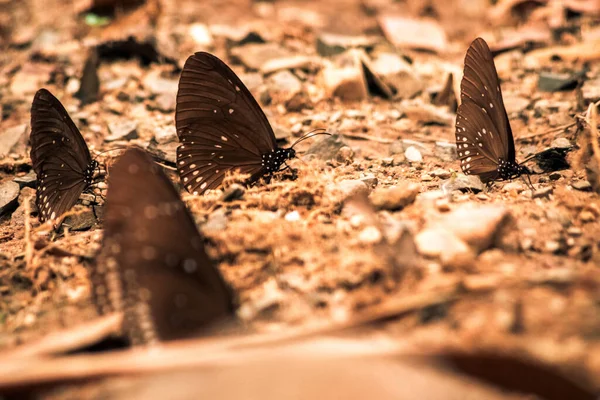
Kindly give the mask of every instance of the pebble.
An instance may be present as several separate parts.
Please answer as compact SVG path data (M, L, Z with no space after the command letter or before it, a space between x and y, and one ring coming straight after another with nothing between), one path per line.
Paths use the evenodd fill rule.
M359 65L355 65L340 67L333 65L328 65L321 70L319 77L329 97L337 97L344 101L351 102L365 100L368 96L367 86L362 69Z
M288 213L284 216L284 219L289 222L295 222L300 221L301 217L299 212L297 211L293 211Z
M343 147L347 147L347 144L343 138L343 136L338 134L333 134L333 135L325 137L315 141L306 152L305 154L310 155L310 154L314 155L319 159L326 161L334 159L338 154L339 150Z
M282 58L290 56L290 52L284 48L273 42L267 43L251 43L241 46L233 48L231 51L232 56L236 57L246 67L253 70L261 70L264 64L274 59Z
M230 201L242 199L245 193L245 187L239 184L234 183L225 189L222 194L220 200L226 202L230 202Z
M567 234L571 236L578 237L582 235L583 233L582 229L578 227L572 226L567 229Z
M591 211L585 210L579 214L579 219L583 222L592 222L596 220L596 217Z
M416 235L415 240L415 244L419 253L425 257L434 258L438 258L444 267L454 269L469 269L473 264L476 256L466 243L451 232L442 228L427 228Z
M395 89L395 93L394 97L399 98L411 98L416 94L423 90L423 83L417 74L413 70L412 66L398 54L394 53L379 53L371 63L373 70L378 76L382 78L385 83L391 86Z
M37 176L34 170L30 170L27 174L22 176L16 177L12 180L16 183L19 184L20 188L26 187L35 188L35 187L37 183Z
M381 161L381 165L384 167L389 167L393 166L394 158L392 157L388 157L386 158L382 158Z
M448 111L445 107L439 107L428 103L424 103L419 99L415 100L406 100L401 103L401 109L408 119L427 124L436 124L444 126L450 126L454 123L455 116Z
M366 184L368 188L373 189L377 186L378 182L378 180L376 176L372 174L369 174L359 180Z
M157 110L165 113L169 113L175 110L176 106L176 97L171 94L164 93L158 95L154 101L154 105Z
M225 209L221 208L216 210L211 214L209 216L206 222L202 227L202 231L205 233L222 231L227 227L228 220Z
M511 220L509 210L503 206L489 205L475 207L471 205L465 205L445 215L445 217L440 221L440 225L452 232L471 246L475 251L480 252L493 246L497 240L501 229Z
M162 144L172 142L177 140L177 136L176 131L174 126L167 126L165 127L157 128L155 133L154 136L157 142L157 143Z
M436 169L430 173L433 176L442 179L447 179L451 177L451 173L449 171L439 168L441 169Z
M552 240L550 240L545 242L545 251L549 253L555 253L559 251L560 249L560 243L556 241Z
M108 127L111 134L105 137L105 141L109 142L119 140L129 140L138 138L137 126L137 122L128 120L123 121L118 121L109 123Z
M548 173L548 178L553 181L555 181L559 180L562 176L560 172L556 172L556 171L549 174Z
M585 180L579 180L577 181L573 181L571 184L572 187L577 190L584 191L590 191L591 189L591 185L589 181Z
M420 151L415 147L413 146L409 146L404 153L404 155L409 162L422 162L423 158Z
M425 173L421 175L421 181L426 182L428 182L433 181L433 177L430 175L426 173Z
M348 146L342 146L338 151L335 158L337 162L345 163L349 164L353 162L354 158L354 151Z
M502 190L505 192L515 191L515 192L519 193L526 189L526 188L524 184L518 181L514 181L507 183L503 186Z
M213 38L206 24L199 23L195 23L189 26L189 35L195 43L197 45L201 47L206 48L213 46Z
M18 204L17 198L18 199L20 188L19 184L12 181L6 181L0 184L0 215L3 215L14 210Z
M359 242L365 244L374 244L379 243L382 239L382 235L381 231L377 228L373 226L368 226L361 231L358 236Z
M360 180L342 180L335 185L335 187L342 195L342 200L344 201L349 198L360 195L368 195L370 191L368 186L364 182Z
M322 32L317 38L316 45L317 51L321 56L330 57L342 53L350 48L365 47L369 47L375 45L378 39L377 37L361 36L354 36Z
M28 124L20 124L4 130L0 135L0 158L4 157L13 151L13 148L24 138L26 133L28 130Z
M380 188L375 190L370 197L372 203L375 208L393 211L395 210L399 210L413 203L420 191L420 185L409 182L402 182L397 185L386 188Z
M443 141L436 141L435 145L434 150L435 155L442 160L448 162L457 161L457 150L456 145L457 144Z
M571 148L572 146L571 142L568 139L564 138L558 138L554 140L553 140L550 147L553 148Z
M101 219L103 208L98 206L93 206L94 208L93 210L91 207L74 214L68 215L64 220L62 226L63 228L67 228L71 231L83 231L88 230L96 224L97 220L96 215Z
M439 187L446 193L451 193L457 190L463 192L471 191L475 193L482 192L485 187L480 178L475 175L471 175L457 174L456 176L449 179L443 182Z
M274 103L284 103L302 91L302 83L293 73L287 70L283 70L276 73L268 78L269 91Z

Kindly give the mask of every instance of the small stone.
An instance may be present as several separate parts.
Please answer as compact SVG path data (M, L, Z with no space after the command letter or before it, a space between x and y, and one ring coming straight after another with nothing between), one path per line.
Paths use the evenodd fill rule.
M549 253L555 253L559 251L560 249L560 243L556 241L552 240L550 240L545 242L545 251Z
M199 23L195 23L189 26L189 35L196 44L201 47L206 48L213 46L213 39L211 34L206 24Z
M443 212L447 212L451 210L450 204L448 199L446 198L441 198L443 199L438 199L435 204L438 211Z
M529 237L525 237L520 240L520 247L522 251L527 251L532 249L533 245L533 239Z
M109 142L119 140L129 140L138 138L137 126L137 122L128 120L118 121L109 123L108 127L111 134L105 137L105 141Z
M579 219L583 222L592 222L596 220L596 217L591 211L585 210L579 214Z
M159 95L158 95L154 101L154 105L157 110L165 113L169 113L174 111L176 107L176 97L171 94L164 93Z
M63 229L67 228L71 231L83 231L88 230L94 226L97 222L96 214L100 218L102 214L103 207L93 206L94 210L90 207L73 214L68 215L64 220L62 224Z
M293 211L288 213L284 216L284 219L289 222L295 222L300 221L301 217L298 211Z
M349 164L353 162L354 152L349 146L344 146L339 149L335 159L339 162Z
M342 180L335 185L335 189L342 194L342 202L351 197L362 195L369 195L370 191L369 187L363 182L359 180Z
M423 158L420 151L415 147L413 146L409 146L404 153L404 155L409 162L422 162Z
M562 176L560 172L556 172L556 171L549 174L548 173L548 178L553 181L555 181L559 180Z
M485 187L480 178L475 175L471 175L457 174L456 176L449 179L443 182L440 187L443 191L447 193L451 193L455 191L468 192L472 192L477 193L483 191Z
M18 183L21 189L25 187L35 188L37 183L37 176L34 170L30 170L26 175L15 177L13 180L16 183Z
M573 147L572 146L571 142L568 139L564 138L558 138L553 140L550 147L553 148L561 148L565 149Z
M371 174L360 179L362 182L366 184L368 188L373 189L377 186L378 182L378 180L376 176Z
M394 97L399 98L411 98L423 89L423 83L413 70L410 64L397 54L393 53L382 53L377 55L371 64L374 72L382 79L384 83L392 87L395 92Z
M206 222L202 227L202 232L207 233L213 233L220 232L226 229L228 221L225 209L221 208L222 209L218 209L211 214L209 216Z
M454 122L455 116L448 111L445 107L439 107L429 103L425 103L420 99L419 98L412 100L406 100L401 103L401 110L409 120L419 122L426 124L433 124L445 126L451 126Z
M382 158L381 161L381 165L384 167L389 167L393 166L394 157L389 157L387 158Z
M273 42L267 43L251 43L241 46L233 48L231 51L232 56L240 60L240 62L248 68L254 70L261 70L264 64L274 59L288 57L291 55L289 51Z
M267 75L283 70L315 70L322 65L319 57L300 55L291 55L291 56L280 58L275 58L268 61L261 66L260 73Z
M441 228L427 228L415 236L415 244L419 253L424 256L430 258L438 258L444 267L454 269L469 269L473 264L476 256L466 243L450 232Z
M142 82L143 85L152 95L157 96L164 94L167 95L171 95L174 99L177 93L178 87L178 80L166 78L161 76L161 70L155 70L148 73Z
M441 52L447 50L447 38L446 33L438 23L431 20L414 18L388 14L384 13L379 19L379 23L385 36L395 47L403 49L406 48L426 50L437 52Z
M585 180L579 180L577 181L573 181L571 184L572 187L577 190L584 191L590 191L592 187L589 181Z
M177 140L177 135L174 126L167 126L165 127L157 128L155 133L154 136L158 144L168 143Z
M485 201L489 200L489 196L484 193L480 192L475 197L480 200Z
M245 193L245 187L239 184L234 183L225 189L222 194L220 200L226 202L242 199Z
M530 104L530 100L526 98L519 96L509 95L505 97L505 102L504 102L506 109L507 113L509 116L522 113Z
M433 176L442 179L447 179L451 177L451 173L448 171L444 169L436 169L430 173Z
M505 207L494 205L490 205L475 207L469 205L465 205L453 211L445 216L440 222L440 226L452 232L471 246L478 252L485 250L493 246L499 239L499 234L504 227L510 220L510 213Z
M516 181L512 181L512 182L507 183L503 186L502 190L505 192L509 192L514 191L518 193L519 193L526 189L525 185L524 185L520 182Z
M0 184L0 215L3 215L13 211L18 205L18 199L20 188L19 184L12 181L6 181Z
M339 150L343 147L347 146L347 144L343 138L343 136L338 134L333 135L324 137L320 140L314 142L306 152L305 154L309 155L313 155L322 160L326 161L334 159L338 154Z
M329 65L322 69L319 77L329 97L337 97L344 101L352 102L366 99L368 95L367 85L364 76L362 68L358 65L349 65L344 67L340 67L333 65Z
M382 239L382 235L381 231L377 228L373 226L368 226L361 231L358 236L358 239L360 243L372 245L371 244L379 243Z
M342 53L347 50L352 48L373 46L379 39L376 37L343 35L334 33L325 33L325 32L318 35L316 45L317 51L321 56L330 57Z
M28 129L28 124L21 124L4 130L0 135L0 159L15 151L13 149L21 142L25 142L25 135Z
M298 78L294 74L287 70L283 70L276 73L269 77L268 81L270 94L274 102L285 102L302 90L302 84Z
M410 182L400 182L398 185L386 188L379 188L374 191L371 196L371 201L374 207L378 209L391 210L389 211L399 210L413 203L420 191L420 185Z
M457 151L456 144L448 142L440 141L436 141L434 151L435 155L442 160L448 162L457 161Z
M572 226L567 229L567 234L574 237L578 237L582 235L583 233L582 229L578 227Z
M550 186L546 186L548 187L539 188L534 191L532 195L533 198L549 198L553 193L553 188Z
M426 182L428 182L433 181L433 177L430 175L426 173L425 173L421 175L421 181Z

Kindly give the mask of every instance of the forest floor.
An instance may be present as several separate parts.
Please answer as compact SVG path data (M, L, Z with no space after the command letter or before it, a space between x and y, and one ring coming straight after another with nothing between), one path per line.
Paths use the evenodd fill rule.
M579 140L590 130L583 117L589 103L600 100L598 18L591 12L565 8L556 13L546 5L501 1L493 8L486 0L437 2L350 1L148 1L132 11L120 10L103 21L90 1L3 1L0 5L4 44L0 57L0 189L10 192L0 218L0 348L8 348L97 317L89 298L88 269L102 237L102 228L89 207L81 204L69 230L54 236L38 223L28 142L31 101L36 90L45 86L62 101L94 153L136 144L172 163L177 142L173 115L179 70L194 51L211 51L229 63L261 104L283 146L320 127L337 135L307 140L298 145L297 180L280 177L246 190L241 199L224 202L219 191L200 197L181 193L207 240L208 251L239 297L238 315L254 331L271 332L321 321L344 322L356 314L408 295L426 294L434 299L370 329L393 338L428 338L424 341L526 349L600 391L600 197L591 188L580 160ZM496 62L519 159L565 141L576 148L567 156L570 168L531 176L535 192L521 179L481 187L469 182L463 192L454 142L455 101L466 48L480 34L497 53ZM83 71L92 47L99 48L96 72L100 82L98 100L82 105L76 94L95 95L94 80ZM418 32L394 30L391 20L399 15L421 22L426 16L431 25ZM544 79L558 81L585 68L578 81L566 82L564 90L546 90ZM369 194L370 206L351 199L358 193ZM97 156L110 166L118 151ZM136 40L116 46L132 34ZM15 178L20 188L10 193ZM373 69L381 80L372 80Z

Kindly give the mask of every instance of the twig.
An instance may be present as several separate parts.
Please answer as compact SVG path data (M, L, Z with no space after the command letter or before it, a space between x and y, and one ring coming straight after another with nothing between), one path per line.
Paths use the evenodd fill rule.
M342 135L346 137L351 139L364 140L372 141L385 144L390 144L395 142L396 140L391 139L381 138L370 135L366 135L355 133L342 133Z
M516 140L520 141L529 139L541 136L543 136L562 131L570 128L577 125L577 121L571 123L551 129L547 131L545 131L541 133L536 133L531 135L523 136L516 138Z

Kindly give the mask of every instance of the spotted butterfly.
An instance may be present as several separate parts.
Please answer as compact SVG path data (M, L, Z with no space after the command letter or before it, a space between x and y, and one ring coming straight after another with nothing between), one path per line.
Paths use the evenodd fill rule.
M217 188L222 182L227 172L233 170L250 175L247 184L253 183L265 176L269 176L278 171L287 160L294 158L296 154L294 148L278 148L272 128L264 113L250 92L234 72L222 61L214 55L204 52L198 52L187 59L180 78L176 104L176 129L181 144L177 150L177 167L181 182L188 192L195 194L201 194L207 190Z
M36 204L39 211L39 217L41 221L54 220L70 209L77 201L82 192L92 185L95 171L98 167L98 162L92 159L87 144L79 131L60 102L47 89L40 89L35 95L31 110L31 131L30 140L31 148L30 155L37 180Z
M123 329L131 344L150 344L157 341L178 339L196 335L201 332L211 323L232 316L234 309L233 294L206 253L203 238L198 231L194 220L169 179L147 153L140 149L133 148L126 151L109 171L108 188L104 214L104 235L100 252L92 271L93 300L101 315L116 310L124 313Z
M528 168L516 161L514 140L508 117L504 105L498 77L491 52L486 42L482 38L478 38L473 41L468 50L465 59L464 73L461 83L461 103L457 110L456 127L455 133L457 149L462 171L467 175L477 175L485 182L497 180L508 180L529 172Z

